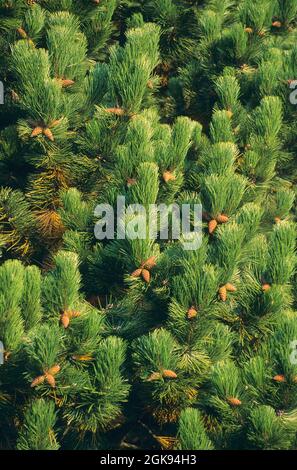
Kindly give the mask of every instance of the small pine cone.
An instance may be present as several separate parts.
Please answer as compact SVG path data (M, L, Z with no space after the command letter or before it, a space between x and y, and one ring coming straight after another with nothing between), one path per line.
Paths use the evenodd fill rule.
M61 82L63 88L65 88L71 86L75 83L75 81L70 79L62 79Z
M113 114L119 116L123 116L125 113L124 109L117 107L113 107L109 108L105 108L105 111L108 113Z
M61 323L65 329L68 328L70 321L69 314L68 316L67 312L65 312L61 315L60 319Z
M246 27L244 30L246 33L251 34L253 33L253 29L249 27Z
M162 374L163 378L175 379L177 378L177 374L174 371L165 369L165 370L162 371Z
M51 367L51 368L47 370L47 374L49 374L53 376L55 376L60 370L61 368L58 364Z
M142 270L143 269L140 268L136 269L136 270L132 272L131 276L134 277L140 277L141 273L142 275Z
M134 178L127 178L126 182L128 187L135 185L137 182L138 181Z
M237 289L234 285L230 283L226 283L225 286L226 290L230 292L236 292L237 290Z
M220 298L224 303L227 299L227 290L225 285L219 288L219 296Z
M142 269L141 273L142 277L146 283L149 283L150 281L150 272L146 269Z
M281 374L278 374L274 376L273 379L275 382L282 383L286 382L286 380L285 376Z
M187 317L189 320L193 319L197 317L198 313L194 306L192 306L187 312Z
M39 126L38 126L34 128L31 134L31 136L32 138L37 136L43 133L43 128Z
M143 262L141 266L144 268L149 269L147 270L151 269L156 266L156 256L153 256L149 257L144 263Z
M262 285L262 289L264 292L268 291L271 287L271 285L267 283L265 283Z
M45 378L48 384L53 388L57 387L56 386L55 378L51 374L47 373L45 374Z
M49 128L45 128L43 129L43 133L47 138L48 140L53 141L54 141L54 138L52 132Z
M174 174L172 172L168 171L164 171L162 176L165 183L168 183L170 181L174 181L176 178Z
M159 372L153 372L147 379L147 381L154 381L159 380L163 377L162 376Z
M281 28L282 24L280 21L274 21L272 24L272 26L277 28Z
M27 38L27 34L25 30L23 28L19 27L18 29L17 27L17 31L22 38L25 39Z
M235 406L240 406L242 403L238 398L234 397L228 397L227 400L230 405Z
M216 217L216 221L219 223L227 223L229 221L229 217L227 215L221 214Z
M208 224L208 228L209 234L212 234L215 230L217 226L217 220L213 219L211 220L210 220Z
M31 387L33 388L43 383L45 379L45 375L43 375L36 377L31 383Z

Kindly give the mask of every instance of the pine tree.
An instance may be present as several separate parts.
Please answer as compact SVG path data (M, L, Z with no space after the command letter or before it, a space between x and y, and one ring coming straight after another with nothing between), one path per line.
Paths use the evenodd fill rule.
M133 1L42 1L8 0L0 2L1 72L5 87L5 104L1 108L0 155L0 339L4 347L4 364L0 366L0 429L2 448L25 450L152 448L196 450L227 449L295 449L297 428L296 301L296 248L295 199L296 109L291 98L296 73L296 0L179 1L175 0ZM155 212L151 220L139 221L137 214L127 211L120 220L130 232L142 230L143 238L100 238L104 225L98 204L109 204L118 218L117 196L124 196L126 207L140 203L147 213L151 204L188 204L192 230L195 224L194 204L202 204L201 247L185 251L183 241L172 236L173 217L169 210L169 233L163 237L167 221Z
M58 449L60 445L56 436L55 426L62 428L78 442L92 432L94 441L99 445L102 433L116 425L121 416L121 405L125 402L129 388L121 372L125 356L125 341L109 334L105 324L104 315L85 301L79 292L80 280L77 257L74 253L61 251L55 256L55 269L42 276L35 266L24 267L18 260L6 261L0 268L1 284L1 336L5 349L5 362L1 370L1 384L4 401L2 405L3 427L2 432L9 436L6 421L13 415L18 416L21 426L17 449ZM15 410L15 392L18 396L17 400L18 406Z
M4 129L1 141L2 148L1 165L3 169L3 185L16 185L15 169L22 173L22 180L17 179L17 187L25 190L37 231L37 256L43 256L38 252L40 244L50 247L60 239L64 229L56 208L60 206L59 191L72 186L79 186L91 170L97 172L97 163L86 156L82 156L83 163L76 158L76 135L92 113L101 81L98 69L91 60L107 42L111 25L111 19L117 2L108 2L108 15L104 4L99 7L91 2L84 10L73 2L64 2L64 11L60 11L60 2L45 2L48 12L35 2L25 9L20 7L23 2L15 2L15 8L9 15L19 15L17 19L19 26L11 35L18 40L11 46L11 54L8 65L10 76L7 93L11 92L12 104L8 97L7 107L20 117L12 118L11 126ZM3 18L3 25L12 28L12 21ZM100 28L101 39L90 32ZM97 46L89 44L88 33ZM83 24L78 20L81 16L85 17ZM24 223L19 215L19 225Z

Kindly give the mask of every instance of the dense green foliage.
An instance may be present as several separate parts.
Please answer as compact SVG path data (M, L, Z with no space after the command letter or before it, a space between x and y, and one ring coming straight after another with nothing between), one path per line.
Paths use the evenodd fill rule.
M0 76L5 88L5 102L0 107L0 342L3 346L4 364L0 365L0 448L21 450L162 448L167 449L296 449L297 413L296 210L295 200L297 136L297 0L46 0L0 0ZM203 204L203 239L199 250L184 250L182 240L156 238L132 239L97 240L95 235L97 203L116 205L119 194L130 204Z

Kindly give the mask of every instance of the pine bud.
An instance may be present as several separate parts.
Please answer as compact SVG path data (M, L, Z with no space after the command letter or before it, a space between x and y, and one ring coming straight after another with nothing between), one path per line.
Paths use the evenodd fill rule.
M163 377L162 376L159 372L154 372L148 377L147 381L152 381L159 380Z
M43 383L45 379L45 375L42 375L37 377L31 382L31 386L32 388L37 386Z
M60 319L61 323L65 329L68 328L70 321L69 314L68 316L67 312L65 312L61 315Z
M61 368L58 364L53 366L49 369L48 368L47 374L49 374L53 376L55 376L60 370Z
M226 290L230 292L236 292L237 288L232 284L230 283L226 283L225 286Z
M105 111L108 113L113 114L119 116L123 116L125 113L124 109L123 109L119 107L112 107L110 108L105 108Z
M225 302L227 298L227 290L225 285L219 288L219 296L222 301Z
M25 30L21 27L20 27L16 29L18 30L17 31L22 38L25 39L27 38L27 34Z
M217 220L213 219L208 223L208 228L209 234L212 234L215 230L217 226Z
M229 108L227 111L226 109L226 114L229 119L231 119L233 117L233 113Z
M286 382L286 380L285 376L281 374L278 374L274 376L273 379L275 382L282 383Z
M266 283L262 285L262 289L265 293L267 291L271 288L270 284Z
M281 28L282 24L280 21L274 21L272 24L272 26L277 28Z
M47 138L48 139L51 141L54 141L54 138L52 133L50 129L48 128L44 128L43 131L43 133Z
M141 266L144 268L149 269L147 270L151 269L156 266L156 256L153 256L149 257L144 263L143 262Z
M227 223L229 221L229 217L227 215L223 214L219 214L216 218L216 221L219 223Z
M234 397L228 397L227 400L230 405L235 406L240 406L242 403L238 398Z
M163 175L163 179L165 183L168 183L169 181L173 181L177 178L175 176L172 172L168 171L164 171L162 177Z
M141 273L142 277L146 283L149 283L150 281L150 272L146 269L142 269Z
M198 313L194 306L192 306L187 312L187 317L189 320L193 319L197 317Z
M31 134L31 136L32 138L37 136L43 133L43 128L39 126L38 126L34 128Z
M246 27L244 30L246 33L251 34L253 33L253 29L249 27Z
M175 379L177 378L177 374L174 371L165 369L165 370L162 371L162 374L163 378Z
M142 270L143 269L140 268L136 269L136 270L132 272L131 276L134 277L140 277L141 273L142 275Z
M45 374L45 378L49 385L53 388L57 387L56 386L55 378L51 374L47 373Z
M138 181L134 178L127 178L126 183L127 181L127 186L132 186L136 184L137 182Z
M62 87L65 88L71 86L75 83L73 80L69 79L62 79L61 82Z

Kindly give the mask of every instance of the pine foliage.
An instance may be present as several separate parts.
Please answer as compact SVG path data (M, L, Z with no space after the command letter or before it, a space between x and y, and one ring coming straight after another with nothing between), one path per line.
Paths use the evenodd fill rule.
M296 116L297 0L152 0L146 1L96 0L0 0L0 72L6 98L0 109L0 333L4 362L0 367L0 440L2 448L24 450L157 448L187 450L238 449L282 450L296 449L297 416L296 237ZM126 207L140 203L147 211L151 204L188 204L192 229L195 225L194 204L202 204L201 246L195 250L184 250L184 240L174 237L158 213L144 222L131 210L119 215L117 196L124 196ZM108 240L99 236L104 226L98 204L109 204L130 235L141 229L143 238L118 237ZM169 209L169 229L175 224Z

